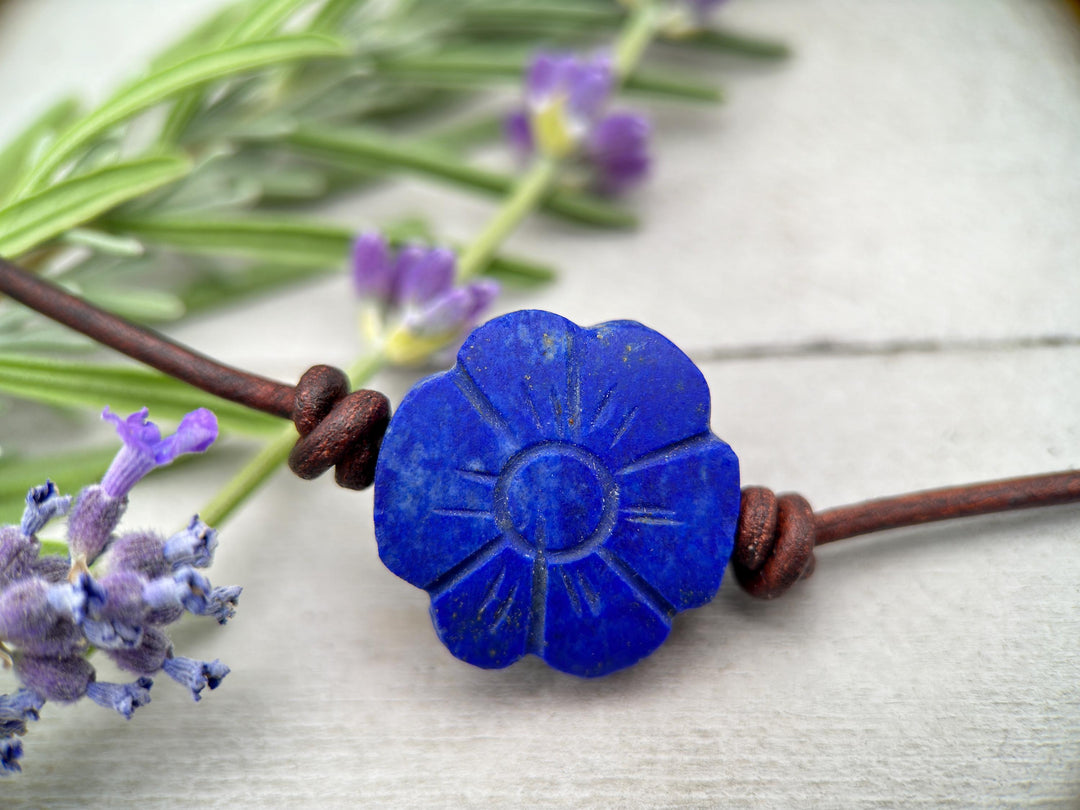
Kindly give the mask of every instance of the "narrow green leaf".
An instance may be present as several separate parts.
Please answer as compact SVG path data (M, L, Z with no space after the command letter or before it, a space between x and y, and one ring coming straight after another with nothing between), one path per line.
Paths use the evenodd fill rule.
M197 54L212 49L221 44L228 32L232 30L246 12L248 3L241 2L228 5L213 13L156 56L150 63L150 70L155 72L182 62Z
M138 159L114 165L56 184L43 191L15 202L0 210L0 255L15 257L76 226L91 220L122 202L174 181L191 171L191 162L183 156L166 156Z
M174 321L182 317L186 312L186 308L181 298L173 293L164 291L129 287L117 288L95 287L91 286L80 290L82 297L99 306L113 313L132 320L149 323L157 323Z
M145 251L144 246L135 239L118 237L89 228L75 228L66 232L62 237L65 242L69 244L88 247L97 252L115 256L128 257L141 256Z
M309 0L259 0L248 12L242 21L230 34L227 41L231 43L242 42L265 37L276 32L280 25L296 12L299 8L309 2Z
M491 80L506 82L520 82L524 73L526 56L512 50L485 48L475 48L468 51L433 55L399 57L379 63L379 74L433 86L466 86L484 84ZM714 85L700 81L697 77L670 70L659 71L640 67L629 75L623 83L623 90L628 93L682 101L713 102L721 100L721 93Z
M288 143L309 157L335 165L370 171L384 171L395 168L411 170L427 176L447 181L463 187L500 195L508 193L515 183L514 176L472 166L429 145L404 142L366 131L303 128L287 138ZM542 207L551 213L592 225L619 228L632 227L637 223L634 215L622 208L601 198L571 190L557 189L546 198Z
M307 29L314 33L332 34L340 29L352 8L359 0L327 0L313 18Z
M178 291L182 303L189 312L203 311L225 307L240 300L248 300L261 293L274 291L334 272L326 269L263 264L237 269L210 271L202 274L186 287Z
M179 420L186 413L198 407L208 407L217 414L222 430L257 436L266 436L281 431L281 420L213 396L165 375L137 367L98 365L9 355L0 357L0 391L21 398L57 406L87 406L98 410L108 405L117 411L134 411L146 405L156 417L166 420Z
M33 152L42 139L68 123L78 111L78 101L73 98L67 98L53 105L34 120L0 152L0 202L5 200L8 192L14 185Z
M221 42L226 45L233 45L266 37L274 33L283 22L308 0L259 0L245 14ZM179 142L192 120L201 108L206 93L201 90L190 90L176 99L159 134L158 143L165 146Z
M789 57L792 50L784 43L779 41L759 38L749 35L721 29L705 29L671 41L673 45L685 44L708 50L730 53L748 57L770 60L777 60Z
M112 230L131 235L143 241L176 249L189 254L242 257L268 263L317 269L339 268L344 264L353 233L343 227L322 224L288 216L231 218L184 216L141 216L126 218L111 218L103 224Z
M243 43L199 55L150 75L124 88L106 102L62 133L27 175L19 187L19 193L24 194L44 184L63 163L95 138L117 124L188 89L200 87L210 82L268 66L307 58L339 56L346 52L342 43L319 35L299 34Z
M84 485L100 478L110 464L118 449L118 444L114 443L107 446L47 456L24 457L19 455L4 455L0 460L0 499L16 498L23 502L29 489L51 479L64 494L74 494Z

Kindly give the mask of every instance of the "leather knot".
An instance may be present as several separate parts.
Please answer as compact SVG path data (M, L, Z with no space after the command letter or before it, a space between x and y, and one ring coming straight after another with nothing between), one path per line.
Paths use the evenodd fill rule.
M778 496L765 487L745 487L743 491L732 562L737 581L752 596L769 599L779 596L801 578L809 576L814 569L815 521L811 506L801 495L789 493Z
M341 370L330 366L318 365L305 372L296 386L292 418L301 438L290 453L289 465L293 472L304 479L313 479L334 466L336 482L343 487L359 490L372 485L380 443L389 423L390 407L388 399L380 392L362 389L350 393L348 378Z

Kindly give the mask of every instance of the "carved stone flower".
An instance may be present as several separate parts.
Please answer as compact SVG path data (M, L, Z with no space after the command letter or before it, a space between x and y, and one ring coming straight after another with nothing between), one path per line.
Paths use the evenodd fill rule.
M473 332L460 351L455 368L420 382L403 400L382 444L375 484L375 521L380 557L392 572L429 592L435 631L455 656L483 668L505 667L531 652L559 670L582 676L600 676L630 665L654 651L666 639L675 613L705 604L714 597L731 551L740 498L737 459L729 447L709 431L710 399L705 380L689 358L663 336L635 322L617 321L586 329L550 312L522 311L497 318Z

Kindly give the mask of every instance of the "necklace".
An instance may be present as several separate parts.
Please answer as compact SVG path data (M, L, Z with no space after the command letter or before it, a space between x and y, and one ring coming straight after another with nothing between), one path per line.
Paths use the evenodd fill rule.
M394 573L431 593L433 621L442 640L457 657L480 666L499 669L532 652L563 671L582 676L603 675L630 665L654 651L665 640L675 614L711 601L730 555L738 584L754 596L773 599L814 569L814 546L875 531L941 520L1080 500L1080 472L1066 472L916 493L815 513L802 495L777 495L762 487L739 489L738 462L728 446L709 432L709 392L700 373L685 355L661 335L627 320L583 329L551 313L519 311L492 321L469 336L453 370L421 382L405 399L391 425L388 398L374 391L349 392L346 375L328 366L313 366L294 387L230 368L101 310L5 262L0 262L0 291L32 308L130 356L219 396L293 421L301 437L289 459L294 473L312 479L334 466L338 483L353 490L376 484L375 518L381 558Z

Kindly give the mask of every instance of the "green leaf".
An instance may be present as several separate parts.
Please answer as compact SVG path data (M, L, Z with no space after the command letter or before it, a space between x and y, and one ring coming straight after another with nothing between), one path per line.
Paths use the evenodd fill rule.
M41 192L17 201L0 210L0 255L15 257L78 225L87 222L123 202L172 182L188 173L191 168L190 160L181 156L157 156L116 164L57 184Z
M273 273L286 273L285 267L298 268L313 273L335 271L345 265L355 230L293 217L264 215L232 218L146 216L110 219L102 224L121 233L132 235L143 241L190 254L240 257L263 263L269 268L277 266ZM554 271L549 267L522 258L496 255L488 268L491 274L511 283L533 284L554 278ZM383 230L394 245L423 238L413 225L409 228L388 227Z
M296 12L299 8L309 2L309 0L259 0L248 12L240 23L230 34L227 41L231 43L242 42L265 37L272 33L276 32L280 25Z
M512 189L516 181L514 176L472 166L430 145L404 142L367 131L303 128L286 138L289 144L310 158L353 169L375 171L395 168L411 170L427 176L447 181L466 188L504 195ZM551 213L584 223L605 227L623 228L636 226L636 217L625 209L593 195L558 188L546 197L542 207Z
M183 216L141 216L128 218L112 217L102 224L112 230L134 236L143 241L176 249L189 254L242 257L268 263L316 269L340 268L344 264L353 234L349 229L285 216L239 217L234 218Z
M78 245L88 247L97 252L114 256L133 257L142 255L145 251L144 246L136 240L128 238L121 238L89 228L76 228L66 232L63 236L63 240L69 244Z
M87 406L98 410L108 405L116 411L133 411L145 406L159 419L179 421L187 412L199 407L208 407L217 414L222 430L263 437L281 432L282 421L273 417L216 397L165 375L137 367L98 365L8 355L0 357L0 391L21 398L56 406Z
M309 0L258 0L221 41L224 45L233 45L266 37L274 33L283 22ZM202 106L206 93L201 90L191 90L180 96L174 103L158 137L158 144L166 146L178 142Z
M749 35L721 29L704 29L670 41L673 45L685 44L708 50L730 53L753 58L772 60L785 59L791 55L791 49L784 43L779 41L759 38Z
M119 288L95 287L86 287L80 291L82 297L100 307L122 317L142 322L155 323L175 321L185 314L186 308L181 298L174 293L157 290L128 287Z
M109 100L63 132L30 171L19 186L19 194L25 194L43 185L62 164L97 137L119 123L189 89L200 87L210 82L269 66L307 58L339 56L344 55L345 47L337 41L319 35L299 34L243 43L192 57L183 62L163 69L122 89Z
M327 0L309 24L308 30L315 33L323 33L330 34L340 29L352 8L359 0Z
M32 153L45 138L70 121L78 111L78 101L73 98L67 98L51 106L29 125L0 152L0 202L6 199L7 193L14 185L23 170Z
M379 63L379 75L401 78L409 82L438 86L471 86L488 84L491 80L520 83L524 74L527 56L513 50L486 48L474 48L467 51L432 55L398 57ZM694 76L669 70L662 71L640 68L631 73L621 87L628 93L682 101L713 102L721 100L721 93L714 85L700 81Z

